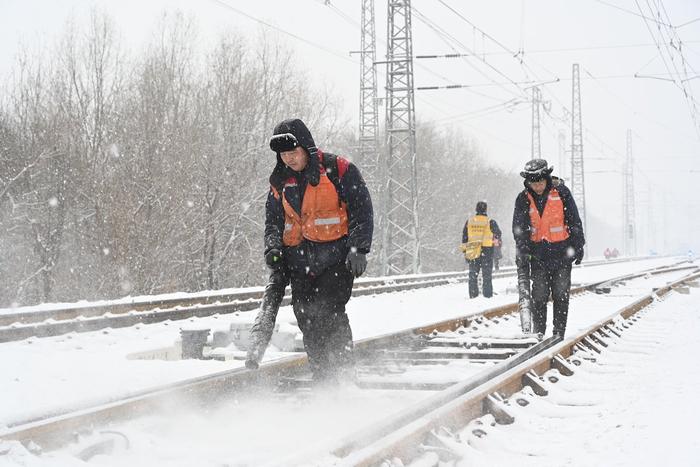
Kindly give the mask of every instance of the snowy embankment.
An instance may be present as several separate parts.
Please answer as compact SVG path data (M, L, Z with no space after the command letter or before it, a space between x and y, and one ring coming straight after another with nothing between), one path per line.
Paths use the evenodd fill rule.
M511 405L516 421L511 425L495 425L491 416L484 417L460 432L462 458L455 466L590 466L700 466L700 444L697 440L700 424L700 402L696 389L700 383L700 367L697 363L697 345L700 335L700 289L691 287L689 295L672 292L668 298L652 305L638 322L611 343L593 362L584 361L572 377L559 377L559 382L546 386L550 394L540 398L527 389L523 395L531 403L526 406ZM473 431L477 428L485 432L486 436L477 436Z
M32 338L22 341L0 344L0 385L3 389L3 396L0 400L0 426L13 424L44 415L97 404L138 393L147 389L189 378L217 373L241 367L243 362L237 360L219 361L186 360L178 361L126 359L129 354L170 346L179 338L180 328L193 322L199 327L209 327L213 330L229 327L232 322L249 322L254 319L255 311L180 321L172 321L153 324L44 338ZM514 277L494 280L495 298L467 300L467 287L465 283L398 293L353 298L347 306L355 340L474 313L485 309L515 301ZM610 278L626 273L676 262L674 258L658 258L642 261L575 268L572 282L579 283ZM611 312L582 301L571 307L569 330L574 330L578 322L589 323ZM287 324L293 322L291 307L282 307L278 320ZM266 356L267 360L286 355L272 350Z

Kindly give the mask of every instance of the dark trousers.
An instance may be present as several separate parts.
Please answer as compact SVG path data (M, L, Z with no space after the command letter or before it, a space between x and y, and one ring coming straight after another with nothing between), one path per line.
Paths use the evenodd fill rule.
M531 262L531 291L533 332L544 334L546 330L547 312L547 303L551 294L553 301L553 324L554 332L563 334L566 328L569 303L569 294L571 282L571 263L554 268L548 266L534 258Z
M345 307L350 298L354 279L343 262L328 269L316 277L306 276L293 276L291 281L292 289L292 304L298 325L303 334L303 341L309 360L309 364L315 380L322 380L336 377L353 366L352 351L353 347L352 334Z
M467 261L469 265L469 292L470 298L474 298L479 295L478 284L478 276L480 269L482 273L483 293L484 297L489 298L493 296L492 281L493 257L493 247L482 247L481 256L474 260Z

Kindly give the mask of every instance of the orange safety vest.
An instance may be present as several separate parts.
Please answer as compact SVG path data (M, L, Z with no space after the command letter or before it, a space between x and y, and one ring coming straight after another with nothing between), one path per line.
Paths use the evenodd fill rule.
M282 201L285 214L283 241L284 246L298 246L304 238L316 242L328 242L340 239L349 233L348 222L347 205L339 199L338 193L333 183L327 176L322 166L318 185L314 186L307 184L302 202L301 217L284 196L284 188L296 186L296 180L292 178L285 183L282 193Z
M529 212L531 224L531 241L538 243L545 240L551 243L560 242L566 240L569 236L568 228L565 224L564 211L564 205L556 188L552 188L548 195L542 215L540 216L536 203L529 191L527 193L530 204L530 208Z

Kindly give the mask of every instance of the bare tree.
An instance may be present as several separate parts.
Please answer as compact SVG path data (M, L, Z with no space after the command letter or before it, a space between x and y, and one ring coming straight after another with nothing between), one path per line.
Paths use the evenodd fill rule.
M79 253L64 269L73 280L64 286L69 289L85 283L85 288L79 287L74 293L113 293L117 290L113 254L116 243L112 237L108 219L113 198L110 186L113 180L112 159L117 151L115 130L121 123L119 116L119 97L122 93L124 57L120 51L113 23L106 15L93 11L85 33L79 30L70 22L56 55L57 66L54 101L66 125L64 130L65 148L70 160L70 171L66 180L72 204L69 238L71 249Z
M276 161L267 144L274 125L285 118L300 117L309 125L319 147L350 157L357 142L350 120L332 89L323 82L314 82L313 64L306 63L278 38L264 32L252 43L230 32L206 53L196 50L197 32L192 20L179 13L164 15L147 50L129 58L120 49L118 36L109 18L95 12L84 31L70 24L57 50L49 57L21 56L6 103L0 109L0 263L14 265L13 269L0 267L0 303L116 297L128 293L153 293L260 284L266 275L262 258L264 211L269 175ZM487 167L471 139L461 132L419 124L421 240L425 271L463 267L456 248L463 224L478 199L488 199L491 213L504 225L514 195L502 194L497 180L513 181L502 171Z
M417 136L418 146L419 174L418 187L422 267L425 272L464 268L464 261L458 249L461 238L462 229L468 217L474 215L477 201L486 200L489 205L489 215L498 221L506 239L510 228L510 219L512 215L512 206L517 190L517 175L509 174L486 163L478 148L469 136L454 128L438 129L431 124L419 123Z
M29 55L26 51L18 59L16 79L9 109L13 116L14 146L10 156L13 167L22 167L13 178L12 186L4 193L12 196L11 221L13 228L21 232L32 252L28 266L19 271L21 278L18 283L14 299L49 300L52 296L54 284L54 270L60 256L68 204L65 179L68 171L67 153L61 148L65 145L62 136L63 122L57 112L52 100L52 70L39 64L30 62Z

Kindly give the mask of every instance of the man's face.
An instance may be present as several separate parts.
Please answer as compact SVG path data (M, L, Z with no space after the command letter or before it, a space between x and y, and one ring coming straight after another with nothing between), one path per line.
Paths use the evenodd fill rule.
M280 153L283 162L294 171L299 172L303 171L306 166L308 162L308 153L301 147L299 146L289 151L285 151Z
M532 189L536 194L541 195L545 191L547 183L546 179L539 179L541 180L533 181L529 182L529 184Z

